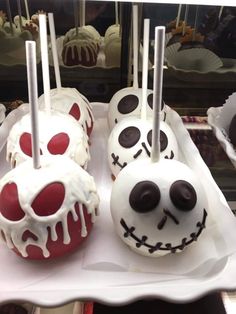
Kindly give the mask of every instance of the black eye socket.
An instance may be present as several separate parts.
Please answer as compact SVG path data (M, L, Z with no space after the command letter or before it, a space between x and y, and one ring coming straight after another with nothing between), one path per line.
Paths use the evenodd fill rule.
M196 192L194 188L189 182L183 180L179 180L174 182L171 186L170 191L170 197L173 203L177 208L178 209L182 211L189 211L193 209L197 201L197 197Z
M150 108L153 109L153 93L152 93L148 95L147 101ZM163 110L164 106L164 102L162 99L161 110Z
M135 145L139 140L141 136L141 134L140 130L136 127L126 127L120 134L118 140L121 146L125 148L129 148Z
M161 152L165 150L168 145L168 139L165 133L161 130L160 131L160 148ZM150 146L152 146L152 131L151 129L148 133L147 138L147 140Z
M127 95L120 100L118 104L118 111L122 114L126 114L130 113L136 109L139 103L139 100L137 96L133 95Z
M158 204L160 200L160 191L158 186L154 183L150 181L141 181L135 185L130 194L129 199L130 206L131 206L133 210L139 213L146 213L153 210Z

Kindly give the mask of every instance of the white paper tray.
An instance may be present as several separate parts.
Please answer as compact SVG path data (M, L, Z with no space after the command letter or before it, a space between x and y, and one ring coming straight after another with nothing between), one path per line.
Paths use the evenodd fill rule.
M78 251L67 257L54 261L25 261L17 256L2 244L0 244L0 303L15 301L25 301L45 307L54 307L77 300L92 300L107 304L119 305L146 298L159 298L175 302L187 302L200 297L210 292L221 290L229 291L236 290L236 254L223 259L216 263L212 269L206 273L203 268L196 276L166 276L165 274L116 271L105 269L101 271L86 270L82 268L82 259L89 245L97 245L90 237ZM196 148L192 142L178 115L172 112L172 127L176 135L181 134L180 144L184 155L189 156L189 161L197 171L201 171L201 175L209 192L214 190L213 201L221 205L222 214L231 215L231 212L222 194L212 178L208 169L202 160ZM101 198L101 211L109 199L109 195L105 193L107 188L99 185L105 172L106 164L106 147L98 147L102 143L106 143L106 137L101 143L101 133L106 135L101 128L107 123L105 119L107 108L106 104L93 103L96 120L91 149L92 161L90 169L95 178ZM0 154L0 177L9 169L5 161L5 146ZM11 118L16 113L12 113L0 129L0 145L8 133L4 129ZM96 223L93 231L96 232ZM100 166L94 169L94 165Z
M223 107L210 107L207 112L208 120L208 124L211 126L214 133L220 144L225 151L235 168L236 168L236 154L235 150L233 146L229 141L227 137L227 135L222 132L223 128L220 122L219 118L221 114Z

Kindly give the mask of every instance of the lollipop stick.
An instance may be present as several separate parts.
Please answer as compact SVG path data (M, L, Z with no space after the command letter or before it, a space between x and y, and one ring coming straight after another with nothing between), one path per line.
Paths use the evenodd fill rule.
M176 29L179 25L180 17L182 8L182 4L179 4L178 9L177 17L176 18Z
M39 139L38 116L38 100L37 77L36 54L36 45L34 41L26 41L25 45L26 47L26 53L27 71L28 91L30 108L31 120L32 145L33 167L36 169L40 168L40 154Z
M78 0L74 0L73 3L74 15L74 19L76 34L77 37L78 35L79 22L78 15L79 10L78 5ZM81 12L80 14L80 24L81 22Z
M49 23L50 34L51 40L52 49L54 68L56 81L56 85L59 92L61 88L61 82L60 71L59 66L57 49L56 40L55 27L53 13L48 13Z
M185 35L186 28L188 16L189 8L188 4L187 6L186 4L185 13L183 25L183 29L182 34Z
M223 12L224 6L221 6L220 9L218 17L219 21L220 20Z
M24 0L25 7L27 20L30 20L30 16L29 12L28 1L26 0Z
M148 71L149 51L149 36L150 20L145 18L144 23L143 42L143 60L142 79L142 98L141 115L141 119L146 120L146 112L147 98L148 78Z
M82 19L82 26L81 24L82 27L85 26L85 19L86 21L85 16L85 11L86 7L85 9L86 4L85 0L81 0L81 9L82 17L81 15Z
M6 5L8 17L10 25L11 34L13 37L14 33L13 24L11 10L9 0L6 0Z
M118 9L119 11L118 7L118 3L116 0L115 5L115 25L118 26L119 24L119 22Z
M21 32L22 30L22 16L21 5L20 0L17 0L17 7L19 18L19 22Z
M193 41L195 41L196 37L197 27L198 15L199 11L199 7L197 4L196 8L195 19L194 24L193 37Z
M134 89L138 89L138 57L139 53L138 46L138 6L139 5L135 4L133 6L133 87Z
M163 75L164 54L165 34L165 27L161 26L155 28L155 43L154 66L154 81L153 86L154 84L153 103L153 124L152 139L151 162L158 162L160 158L160 121L161 109L162 97Z
M46 19L46 15L44 14L39 14L40 37L41 52L42 68L43 79L44 95L45 109L48 114L50 114L51 109L50 92L49 66L48 57L48 49L47 36Z

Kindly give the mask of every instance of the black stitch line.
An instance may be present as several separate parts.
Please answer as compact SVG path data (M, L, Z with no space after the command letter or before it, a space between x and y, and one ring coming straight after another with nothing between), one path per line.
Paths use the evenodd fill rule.
M169 217L177 224L179 224L179 222L175 216L168 210L167 209L163 209L163 212Z
M150 153L145 143L146 142L142 142L141 144L145 150L148 156L150 157L151 154Z
M196 241L199 236L204 228L200 227L197 233L194 233L190 234L191 239L188 241L187 242L185 237L184 239L183 237L181 245L176 246L171 248L172 251L178 249L183 250L184 248L185 247L190 244L194 241ZM162 243L163 242L158 242L155 246L145 243L141 244L144 246L148 248L149 248L149 253L151 254L158 250L162 250L165 251L169 250L169 249L165 247L161 247ZM130 229L125 222L123 218L120 221L121 226L125 229L126 233L128 231L130 231ZM201 223L202 227L203 225L205 226L206 219L207 217L207 213L205 209L204 208L203 218ZM137 242L141 242L142 240L137 237L133 232L128 234Z
M135 155L133 155L134 160L135 159L142 153L142 149L140 149L140 151L139 149Z
M113 163L113 165L117 165L122 169L128 164L125 162L122 164L124 165L120 164L118 160L119 160L119 156L115 156L114 152L113 154L112 152L111 156L113 159L112 165Z
M167 216L165 215L158 224L157 227L159 230L162 230L167 220Z

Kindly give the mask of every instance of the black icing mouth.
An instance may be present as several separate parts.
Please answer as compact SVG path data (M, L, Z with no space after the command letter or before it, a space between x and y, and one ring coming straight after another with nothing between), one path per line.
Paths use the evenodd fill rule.
M120 169L123 169L127 164L127 162L123 162L123 165L119 160L119 156L114 154L113 152L111 155L111 156L113 160L112 164L116 166L116 165L120 167ZM151 154L148 149L146 145L144 144L146 143L142 143L142 145L144 148L149 158L151 155ZM173 159L174 157L174 152L171 150L170 156L167 155L163 157L166 159ZM139 149L135 155L133 155L134 160L135 159L139 157L138 156L142 153L143 150L141 148L140 151Z
M135 235L134 232L136 228L134 226L128 227L126 223L123 218L121 218L120 223L124 230L125 230L124 235L123 233L124 238L130 237L136 241L136 247L139 248L143 246L148 248L148 252L151 254L159 250L162 251L171 251L169 252L174 253L178 250L183 250L186 246L190 244L194 241L197 241L197 239L201 233L205 226L207 216L207 212L204 208L202 221L200 221L196 223L196 227L198 227L198 231L196 233L194 232L189 235L190 239L184 238L182 239L181 244L176 246L172 246L171 243L168 243L158 242L154 245L149 244L147 243L148 237L144 234L141 238Z

